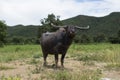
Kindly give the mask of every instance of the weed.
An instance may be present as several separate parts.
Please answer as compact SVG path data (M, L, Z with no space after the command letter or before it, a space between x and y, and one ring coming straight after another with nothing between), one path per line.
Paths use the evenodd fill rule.
M21 48L20 47L16 47L15 52L17 52L21 50Z
M37 53L33 55L33 58L38 58L42 57L42 55L38 53Z
M35 69L33 70L32 71L33 74L37 74L44 70L42 66L35 65Z
M29 60L31 61L26 63L30 64L36 64L40 62L38 60L33 58L34 59Z
M1 64L0 66L0 70L4 70L13 69L15 68L13 67L6 66Z
M92 70L83 70L80 72L81 71L77 72L78 71L74 72L70 72L65 70L61 71L57 71L53 73L55 74L51 73L53 74L49 74L49 75L52 80L100 80L101 76L101 70L98 70L98 69L94 71Z
M105 68L105 69L109 70L113 70L120 71L120 63L110 63L106 65Z
M94 66L96 64L92 61L86 61L82 64L85 65Z
M35 58L39 56L36 56L40 54L41 57L42 53L41 55L41 49L39 45L9 45L7 46L6 46L2 48L0 48L0 62L7 62L20 59L23 58L21 59L25 58L29 58L34 57ZM33 54L36 53L38 54Z
M3 74L0 78L0 80L22 80L20 76L18 75L14 77L13 76L5 77Z

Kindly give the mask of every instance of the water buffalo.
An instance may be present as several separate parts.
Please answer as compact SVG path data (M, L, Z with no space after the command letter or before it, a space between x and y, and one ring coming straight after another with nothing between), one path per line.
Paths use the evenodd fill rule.
M43 33L40 40L41 44L41 46L43 54L44 60L44 64L42 65L46 66L46 59L49 53L50 54L54 54L55 58L55 67L59 66L58 65L58 54L59 54L63 55L61 57L61 66L64 67L63 62L64 64L64 58L68 49L72 42L75 35L75 28L84 29L89 29L89 26L85 27L71 26L57 26L53 25L53 27L55 27L60 28L55 32L49 32Z

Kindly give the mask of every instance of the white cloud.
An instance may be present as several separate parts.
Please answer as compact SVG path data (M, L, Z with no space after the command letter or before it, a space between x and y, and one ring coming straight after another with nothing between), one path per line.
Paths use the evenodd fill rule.
M120 11L120 1L118 0L0 0L0 19L5 20L8 25L25 24L23 25L36 24L40 24L40 19L46 18L48 14L53 13L56 15L60 15L62 20L63 19L64 19L72 17L79 15L83 15L98 16L103 16L107 15L111 12L118 11Z

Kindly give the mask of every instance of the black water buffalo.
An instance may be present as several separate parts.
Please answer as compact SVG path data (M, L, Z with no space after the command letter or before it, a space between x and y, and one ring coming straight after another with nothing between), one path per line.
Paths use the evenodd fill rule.
M50 54L54 54L55 58L55 67L59 66L58 65L58 54L59 54L63 55L61 57L61 66L64 67L63 62L64 64L64 58L69 47L70 46L75 35L75 28L84 29L88 29L89 27L90 26L86 27L71 26L56 26L52 25L55 27L56 27L60 28L55 32L49 32L43 33L40 40L41 44L42 52L43 52L44 62L44 66L46 66L46 59L49 53Z

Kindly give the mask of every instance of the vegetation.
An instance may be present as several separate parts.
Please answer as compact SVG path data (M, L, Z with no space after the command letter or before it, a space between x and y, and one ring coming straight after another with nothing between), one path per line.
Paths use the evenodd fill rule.
M41 24L43 24L39 27L38 34L38 38L40 38L41 34L48 31L49 32L55 31L57 29L53 28L54 27L50 24L59 25L61 25L62 24L59 18L61 17L57 16L53 15L55 14L48 14L47 18L41 19Z
M7 28L5 22L4 21L0 21L0 47L4 45L3 44L5 43L6 32Z
M23 67L24 65L24 68L27 63L27 67L30 71L28 75L29 77L24 79L33 80L83 80L100 80L102 76L104 71L101 70L105 70L110 71L112 70L115 71L119 71L120 69L120 44L117 43L119 43L120 43L120 26L119 21L120 13L118 12L114 12L107 16L102 17L98 17L86 16L81 15L61 21L60 22L59 16L55 16L54 14L50 14L45 18L41 20L41 26L37 25L33 25L23 26L25 25L8 26L6 27L6 24L2 21L0 21L0 46L3 46L4 43L11 44L13 45L6 45L2 48L0 48L0 73L9 69L14 69L18 67L2 65L5 63L5 64L9 63L13 61L20 61L24 62ZM39 43L39 39L41 35L41 33L48 31L55 31L55 30L51 25L51 23L55 25L63 25L61 24L68 25L72 25L85 26L90 25L90 29L85 31L79 30L77 30L77 34L72 45L70 47L67 53L66 59L71 60L70 64L77 64L77 70L72 67L71 69L69 65L65 66L69 68L66 69L55 69L51 66L47 65L49 67L45 68L41 65L44 64L40 61L42 56L42 52L40 46L41 45L34 45L38 43ZM0 75L0 80L25 80L20 76L11 76L5 77L7 76L3 74L3 76ZM31 73L34 77L34 75L40 76L39 78L33 79L31 77ZM97 67L96 68L97 64L102 64L101 66ZM51 56L48 60L52 63L51 58ZM6 30L7 28L7 38L5 38L6 36ZM79 44L81 43L88 43L86 44ZM116 43L116 44L109 44L111 43ZM68 65L68 62L64 63ZM15 63L11 65L16 65L16 63ZM81 68L80 64L81 65L83 66ZM106 43L106 42L110 42L110 43ZM31 68L30 66L32 66L32 70ZM92 70L91 68L93 65Z
M53 73L54 74L50 74L50 76L51 80L99 80L101 77L101 72L98 70L93 70L95 71L91 70L84 70L80 72L71 72L64 70L63 71L59 71L58 73L58 71Z
M102 62L100 61L104 62L108 62L112 63L110 62L117 63L120 61L119 57L120 57L119 51L120 51L119 49L120 45L118 44L113 44L115 45L111 44L106 44L108 43L104 44L95 44L85 45L75 46L78 44L73 44L71 47L71 49L69 49L69 53L71 56L72 57L77 57L75 59L82 61L99 61ZM80 49L80 53L79 51ZM74 51L76 52L73 52Z
M26 64L29 69L27 71L29 70L29 80L33 80L30 77L35 75L40 76L40 77L35 80L45 80L43 79L50 80L88 80L100 80L103 74L103 71L101 70L114 71L119 71L120 69L120 53L119 53L120 51L119 46L120 48L120 44L114 44L102 43L98 44L85 44L87 45L81 44L72 44L69 49L66 56L65 65L65 69L57 69L57 70L52 67L52 63L54 63L50 60L54 59L49 54L48 60L51 64L48 65L48 67L43 67L42 65L43 63L41 58L42 56L41 49L39 45L9 45L2 48L0 48L0 63L2 63L2 66L1 64L0 69L1 71L11 69L18 68L13 66L12 67L8 66L3 66L4 62L7 62L9 65L11 61L12 62L17 60L17 63L14 64L18 65L19 61L25 62L23 63L25 64L19 63L21 64L25 67ZM0 77L1 80L7 79L9 78L9 75L7 78L5 74L4 77ZM77 64L76 69L70 66L71 64ZM12 80L18 76L11 76L10 75L10 79L12 77ZM99 64L104 67L95 67ZM23 77L19 77L20 79L21 80L23 79L24 80ZM69 63L70 65L66 65ZM30 67L31 65L33 67ZM78 63L75 62L77 61ZM88 68L91 67L93 68ZM21 66L20 64L19 66ZM28 66L29 64L30 66ZM70 60L72 61L69 61Z
M117 36L117 35L116 31L117 33L120 29L120 25L119 20L120 22L119 16L120 18L120 12L114 12L108 15L103 17L99 17L87 16L81 15L71 18L64 20L61 22L64 23L66 25L67 24L68 25L72 24L70 25L86 26L89 25L90 27L90 29L86 31L78 31L78 33L79 35L87 33L85 34L88 34L86 35L93 36L93 37L99 34L101 34L101 33L106 35L106 37L110 37Z
M11 67L0 64L0 71L3 70L14 69L14 67Z
M87 40L83 41L83 42L88 43L89 42L108 42L108 41L112 43L116 42L118 43L120 41L117 36L119 33L120 29L120 25L119 20L120 22L119 16L120 18L120 13L118 12L114 12L109 15L102 17L98 17L88 16L80 15L75 17L60 21L59 16L55 16L54 14L48 14L47 18L41 19L41 24L43 25L39 26L41 25L30 25L26 26L22 25L10 26L8 26L7 33L8 34L7 37L8 43L10 42L15 43L11 41L14 39L12 38L17 37L19 40L19 37L24 39L22 43L21 43L17 43L20 44L25 43L23 44L39 43L38 37L39 39L41 35L41 33L48 31L55 31L55 29L51 26L51 22L52 23L56 25L62 25L62 24L66 25L70 25L85 26L89 25L90 27L90 29L88 30L77 30L77 36L75 38L75 42L77 42L81 43L81 41L80 40L83 35L87 35L86 36L88 40Z
M35 57L36 53L38 56L36 57L40 57L43 55L38 51L42 50L40 48L40 46L36 45L23 45L25 46L19 45L8 45L3 48L0 48L0 62L7 62L19 59L22 59L31 57Z

